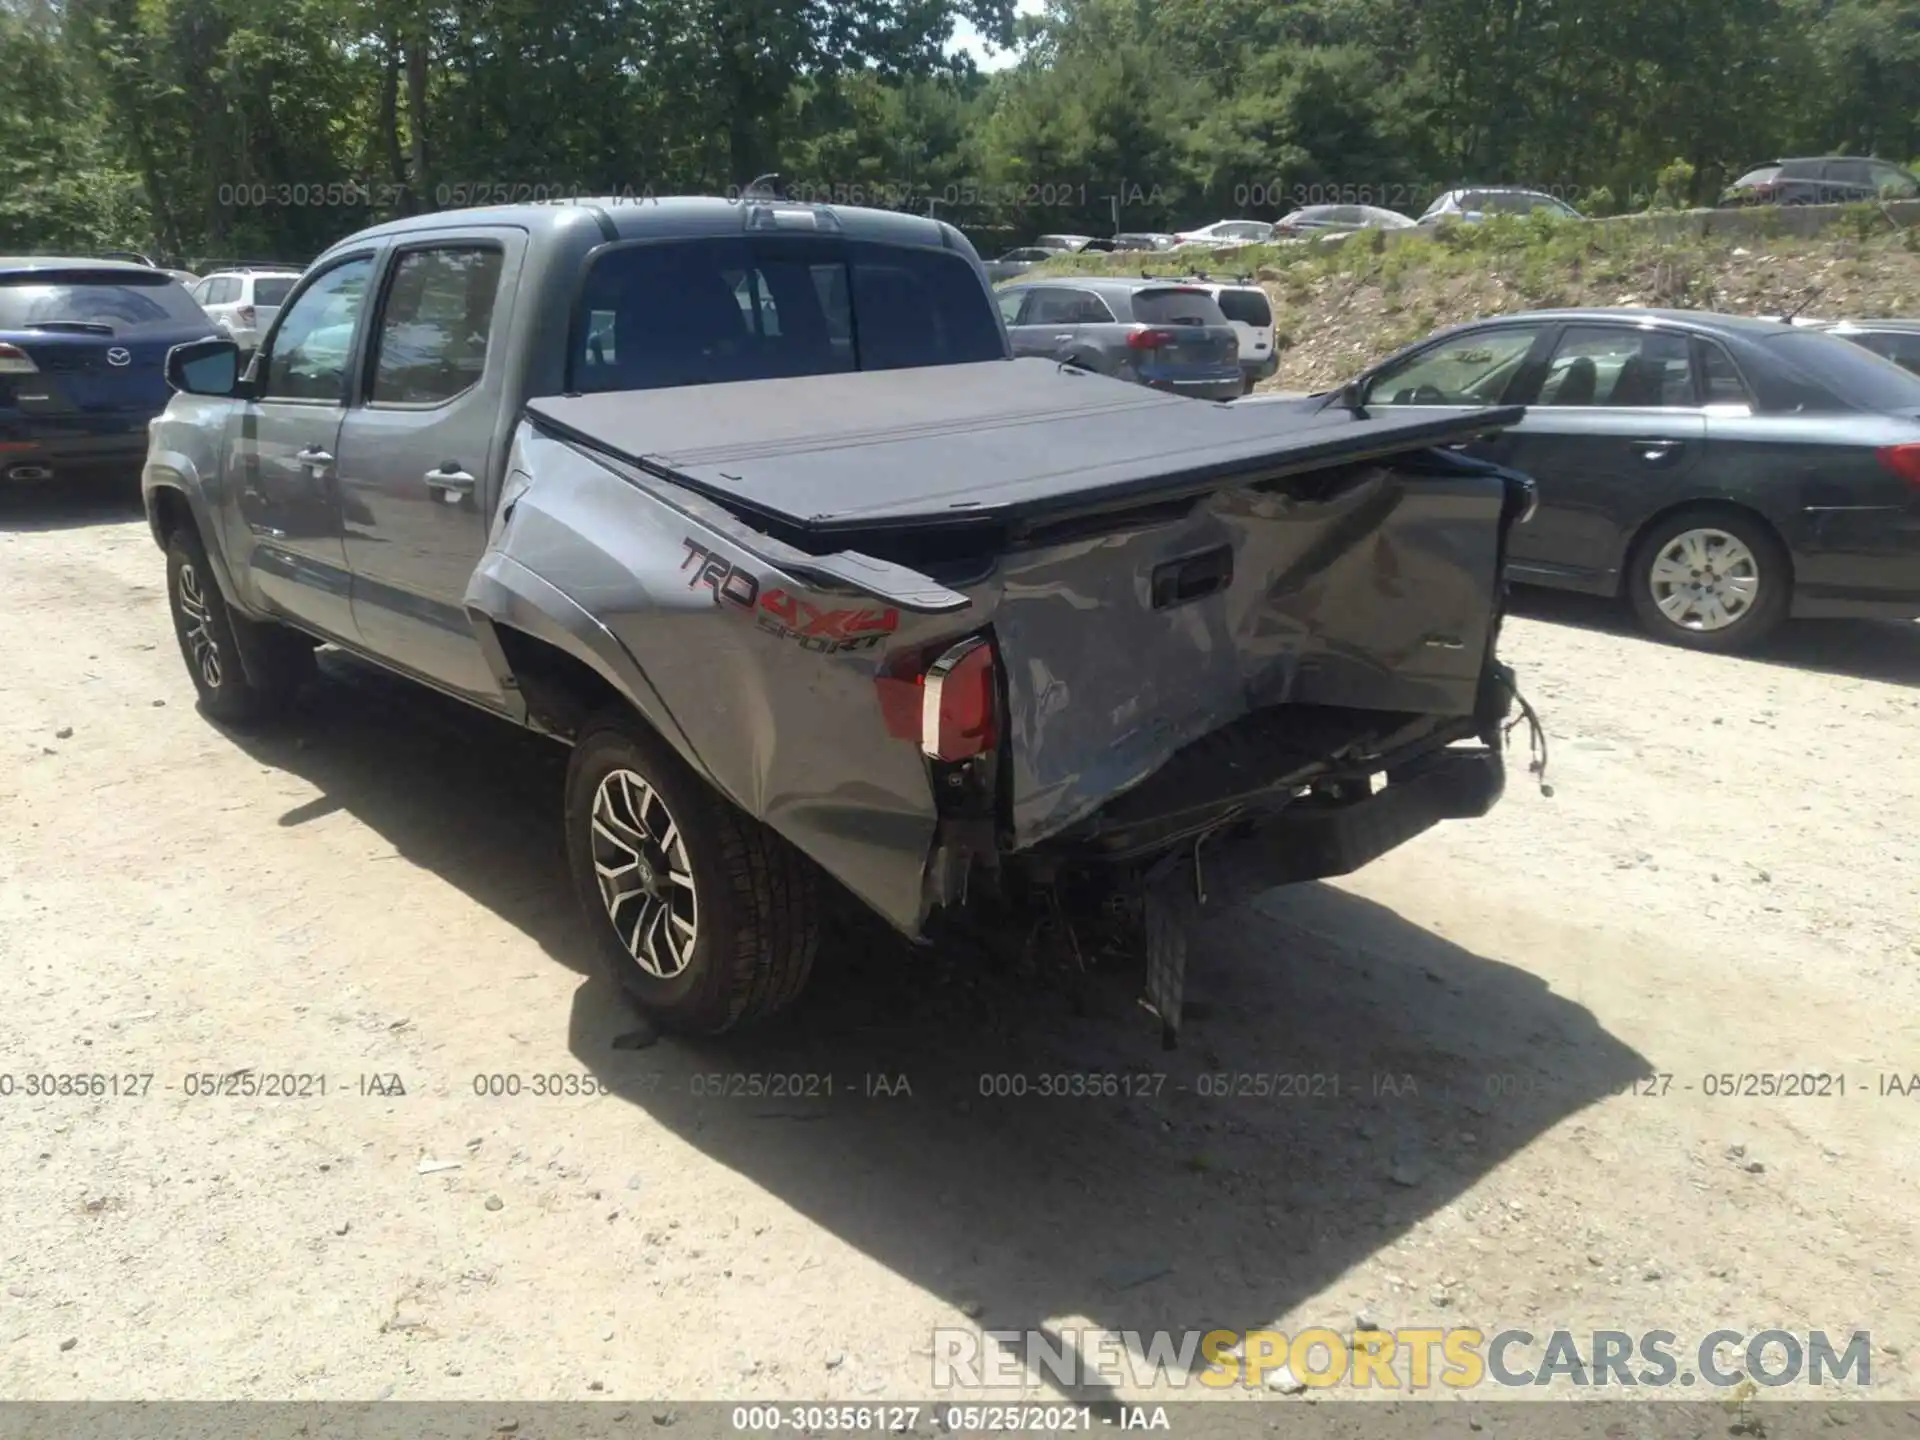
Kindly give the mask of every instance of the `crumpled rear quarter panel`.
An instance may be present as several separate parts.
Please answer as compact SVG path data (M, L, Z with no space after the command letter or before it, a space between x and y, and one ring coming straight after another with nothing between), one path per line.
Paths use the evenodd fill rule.
M570 447L523 431L514 466L533 477L503 508L490 548L545 579L597 619L629 654L690 748L686 757L741 809L761 819L904 932L918 932L922 875L936 824L931 790L917 744L887 735L874 681L878 658L889 650L960 635L977 623L972 615L921 617L855 596L824 594L770 568L718 534Z

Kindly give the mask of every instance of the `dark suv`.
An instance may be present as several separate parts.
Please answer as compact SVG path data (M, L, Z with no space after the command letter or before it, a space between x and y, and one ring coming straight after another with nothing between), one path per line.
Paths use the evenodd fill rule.
M1834 204L1920 198L1920 180L1900 166L1868 157L1833 156L1780 159L1747 171L1723 192L1720 203L1726 206L1773 204Z
M178 281L162 269L115 261L52 257L0 258L0 477L14 481L43 481L61 474L123 467L130 478L137 474L148 445L148 422L165 408L171 394L165 378L165 359L172 346L215 335L216 327Z

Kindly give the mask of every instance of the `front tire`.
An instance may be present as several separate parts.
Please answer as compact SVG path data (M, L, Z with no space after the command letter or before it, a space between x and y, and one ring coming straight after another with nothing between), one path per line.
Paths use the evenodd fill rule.
M764 825L730 805L638 720L621 711L590 722L573 748L567 773L565 826L570 870L598 953L612 979L660 1028L687 1034L714 1035L770 1017L799 997L818 946L820 901L816 874L801 855Z
M305 638L278 625L252 621L234 614L227 605L198 535L184 526L169 536L167 547L169 604L179 646L203 714L218 722L238 726L258 723L280 714L315 668L312 645ZM242 660L240 638L243 627L248 645L248 663Z
M1791 564L1783 546L1763 521L1734 510L1700 510L1677 513L1661 522L1638 543L1629 562L1627 582L1632 605L1643 628L1656 639L1702 651L1739 654L1757 647L1773 634L1787 617L1793 584Z

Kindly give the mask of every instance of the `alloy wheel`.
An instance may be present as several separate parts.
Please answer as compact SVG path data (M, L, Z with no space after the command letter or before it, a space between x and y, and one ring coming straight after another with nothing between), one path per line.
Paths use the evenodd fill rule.
M645 973L662 980L677 978L690 964L699 932L698 899L684 838L663 799L644 777L629 769L613 769L598 783L591 811L592 853L596 877L605 911L627 953Z
M223 681L223 668L220 647L211 630L209 606L195 566L189 562L178 567L177 598L181 610L189 623L185 636L193 667L207 688L217 691Z

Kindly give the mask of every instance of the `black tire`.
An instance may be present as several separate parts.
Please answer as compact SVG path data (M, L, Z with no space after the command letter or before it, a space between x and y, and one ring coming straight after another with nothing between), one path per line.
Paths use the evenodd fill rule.
M197 533L184 526L173 531L167 543L168 598L176 636L202 712L217 722L238 726L260 723L283 712L303 681L314 672L313 642L276 624L251 621L230 611ZM247 662L241 661L241 640L247 646Z
M803 991L819 944L821 901L817 874L808 862L779 836L713 791L649 727L625 712L610 712L588 723L572 750L566 780L565 823L569 868L598 953L609 974L642 1012L663 1030L712 1036L765 1019L788 1006ZM595 862L624 868L637 855L634 879L649 888L620 895L610 907ZM652 796L651 804L634 785L636 779Z
M1745 653L1764 643L1788 617L1793 586L1792 566L1784 547L1767 523L1740 509L1694 508L1668 516L1643 535L1630 554L1625 582L1631 603L1643 630L1659 640L1697 650L1722 653ZM1689 533L1698 531L1716 532L1737 541L1750 556L1757 585L1750 600L1734 618L1716 628L1702 628L1703 617L1695 610L1676 620L1663 611L1654 571L1663 554Z

